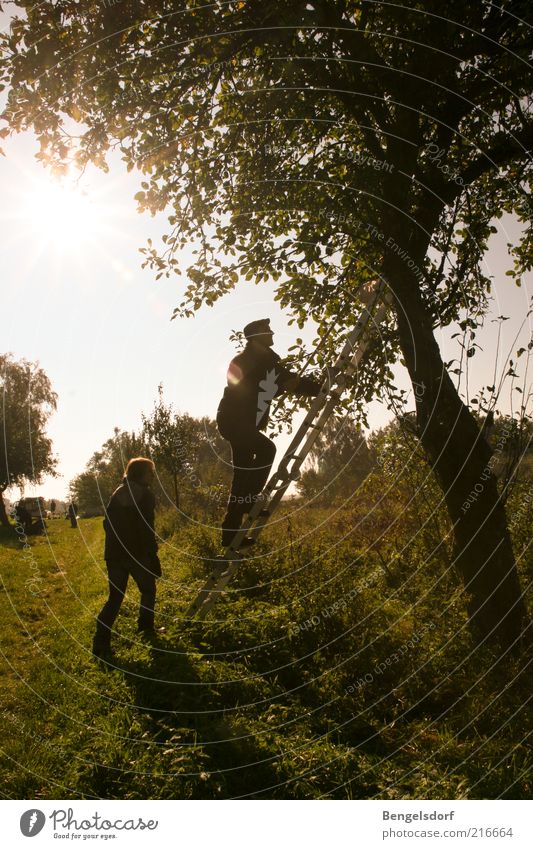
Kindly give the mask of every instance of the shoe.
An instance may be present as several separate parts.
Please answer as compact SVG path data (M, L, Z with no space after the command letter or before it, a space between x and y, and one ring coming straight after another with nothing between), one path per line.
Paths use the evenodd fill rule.
M156 628L152 626L148 626L138 625L138 633L149 638L154 638L162 634L166 633L166 627L163 626Z
M251 537L244 537L241 541L237 550L239 551L247 548L254 545L256 540ZM231 546L231 541L230 543L225 547L229 547L230 544Z
M251 537L244 537L241 541L239 548L247 548L254 545L255 543L255 539Z

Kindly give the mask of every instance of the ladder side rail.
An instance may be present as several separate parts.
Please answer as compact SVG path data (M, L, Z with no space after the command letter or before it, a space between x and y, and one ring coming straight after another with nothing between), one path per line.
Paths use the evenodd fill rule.
M366 328L371 321L373 311L385 287L385 283L380 283L371 298L369 303L365 305L354 327L347 336L344 344L337 358L334 363L334 367L341 366L350 362L353 356L355 344ZM304 420L300 426L293 440L295 442L299 431L303 428L307 421L311 422L324 399L324 396L329 393L330 383L327 379L323 383L319 394L314 400ZM383 305L379 310L380 315L385 311ZM375 324L378 315L373 318ZM288 449L291 450L292 442Z
M198 607L196 613L196 617L202 621L219 598L221 593L223 592L238 568L239 562L237 559L229 562L228 568L221 576L215 587L208 593L205 599Z
M210 597L215 590L224 571L229 567L230 563L226 561L223 566L216 567L211 573L208 578L197 593L194 600L190 605L185 615L184 619L192 619L196 616L203 605Z
M299 438L293 440L280 461L277 472L273 476L281 476L283 472L288 475L288 463L294 458L300 461L300 465L306 458L313 446L320 432L336 406L341 396L343 387L332 386L329 390L328 396L312 428L299 428L304 432L296 434ZM359 346L350 361L350 368L346 370L347 374L354 371L366 353L370 339ZM305 435L307 439L297 452L290 450L299 446ZM265 490L267 495L272 479L267 484Z
M310 408L297 430L284 455L295 452L309 428L314 426L313 422L334 390L335 385L326 378L321 387L319 394L314 398ZM352 369L357 366L368 346L363 343L364 350L360 352L361 345L354 349L354 344L366 328L372 316L369 308L365 308L366 315L359 328L357 327L349 334L341 352L335 361L334 368L343 367L347 370ZM383 304L373 318L376 325L386 313L386 308Z
M231 560L225 561L222 566L215 568L187 611L186 618L192 619L196 616L203 619L206 613L219 597L235 573L239 565L242 558L238 556Z

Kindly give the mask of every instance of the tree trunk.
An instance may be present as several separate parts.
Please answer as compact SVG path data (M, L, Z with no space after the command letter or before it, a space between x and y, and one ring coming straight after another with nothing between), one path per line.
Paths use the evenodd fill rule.
M180 507L180 501L178 485L178 478L176 474L174 472L173 477L174 488L175 502L176 507L179 511Z
M497 481L491 469L491 450L471 413L461 400L445 367L433 331L430 318L420 296L419 283L401 258L387 257L385 275L395 296L400 344L411 379L416 388L417 421L419 436L440 485L454 530L454 563L462 578L467 596L467 606L472 632L476 639L498 644L502 647L518 646L527 625L527 614L520 587L504 507L498 492Z
M4 493L6 488L2 488L4 489L0 489L0 525L7 527L11 527L9 519L7 515L5 504L3 498Z

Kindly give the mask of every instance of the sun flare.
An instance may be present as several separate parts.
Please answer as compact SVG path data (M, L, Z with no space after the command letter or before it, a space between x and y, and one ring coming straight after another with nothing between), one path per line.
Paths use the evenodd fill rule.
M87 192L74 183L61 182L52 179L36 183L26 197L23 211L24 227L32 237L39 241L43 247L54 247L61 255L75 252L91 243L95 242L103 230L103 211Z

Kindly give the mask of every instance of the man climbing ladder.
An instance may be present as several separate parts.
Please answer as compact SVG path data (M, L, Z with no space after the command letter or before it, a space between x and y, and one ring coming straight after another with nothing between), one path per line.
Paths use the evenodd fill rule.
M214 569L187 612L187 618L203 618L223 592L237 568L242 555L241 550L244 540L255 540L264 525L264 515L271 517L291 483L299 477L301 467L323 427L337 405L347 383L353 375L376 336L366 330L378 327L383 320L389 307L389 297L385 291L385 284L381 283L368 288L362 299L365 304L358 321L349 335L333 368L328 373L308 412L293 438L277 470L272 476L265 489L261 500L256 500L248 513L248 518L240 530L233 535L224 555L216 560Z
M276 450L274 443L263 432L267 427L271 400L286 391L300 396L317 396L320 390L320 384L311 378L297 375L282 365L281 358L272 350L273 336L268 319L260 319L245 326L244 333L247 343L243 351L232 360L228 369L227 386L217 412L217 423L220 434L230 442L232 451L233 480L226 513L222 526L222 544L224 548L228 546L241 525L244 515L251 511L268 478Z

